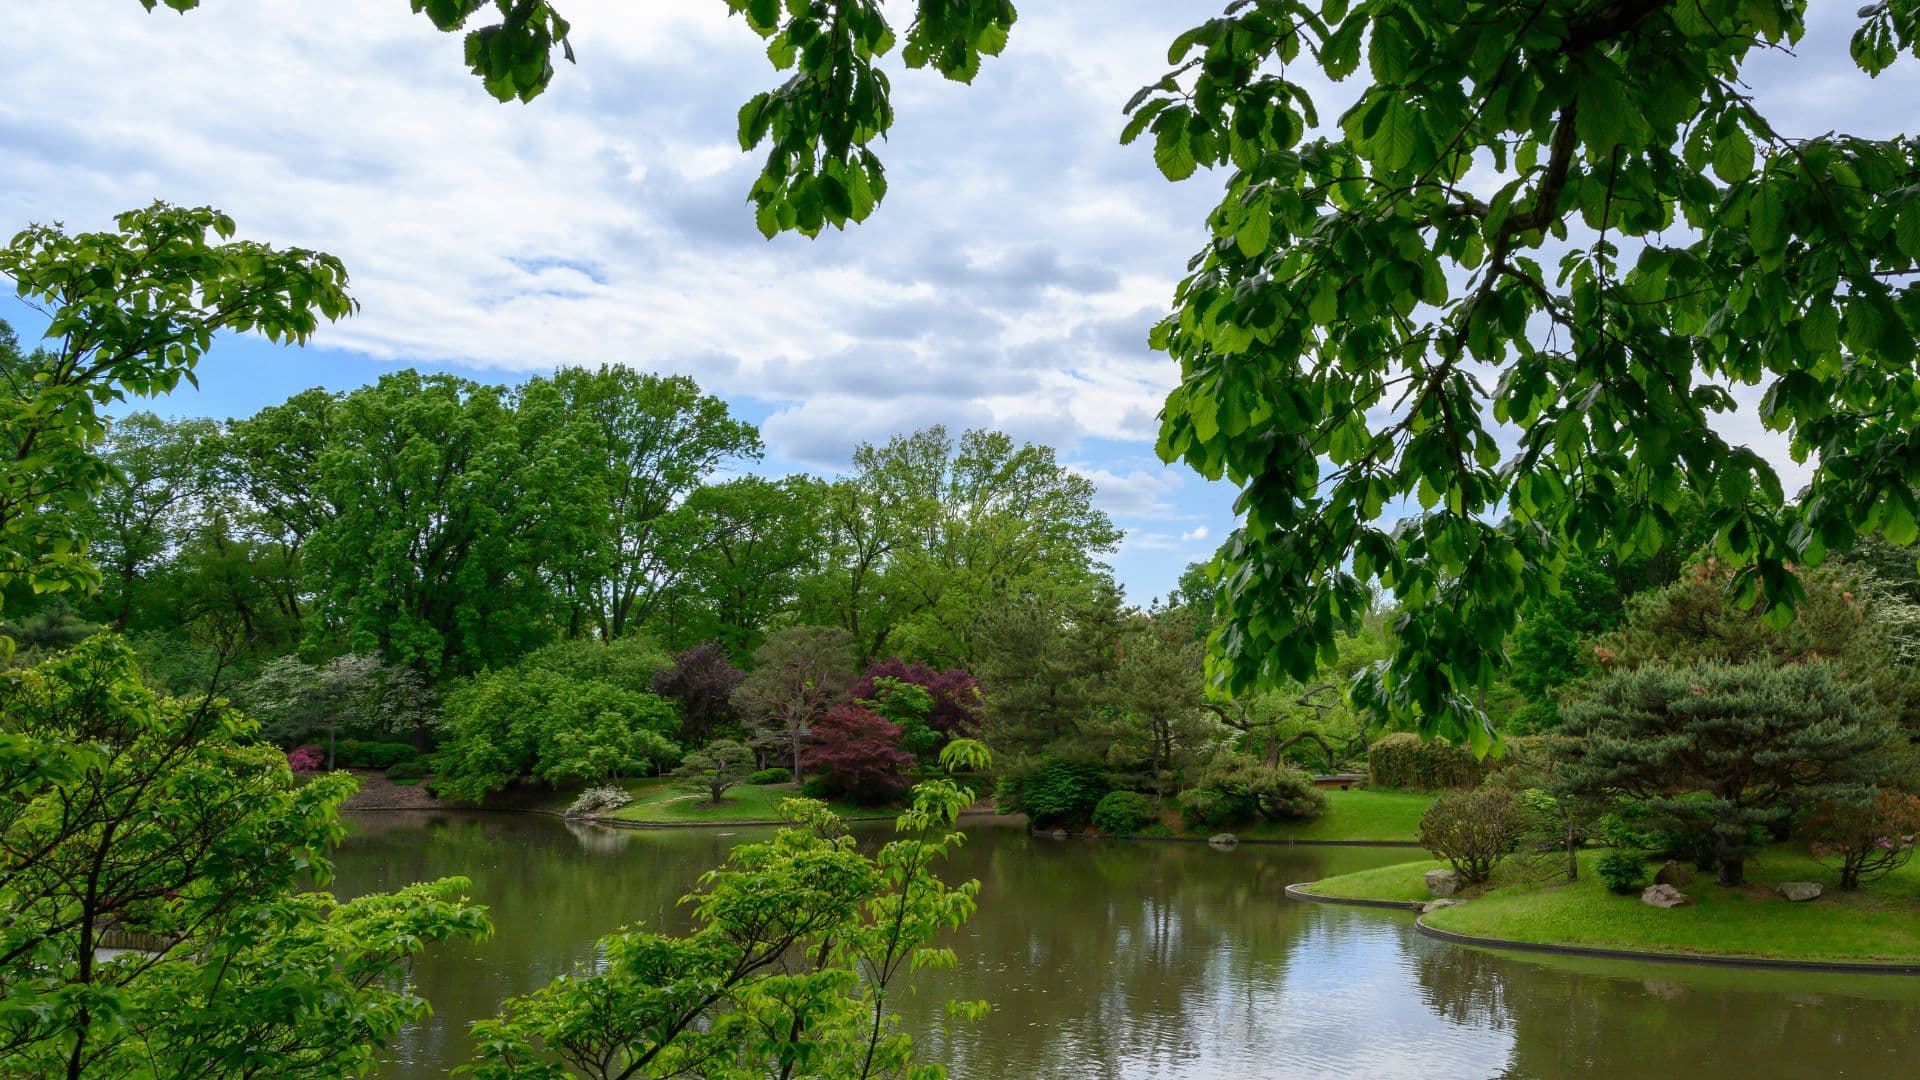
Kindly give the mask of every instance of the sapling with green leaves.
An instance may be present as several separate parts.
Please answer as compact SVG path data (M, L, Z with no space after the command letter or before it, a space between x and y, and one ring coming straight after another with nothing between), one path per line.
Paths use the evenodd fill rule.
M916 1060L913 1037L902 1029L890 1000L915 972L953 967L958 957L933 941L973 915L978 881L949 886L936 875L935 866L966 838L954 827L974 793L946 778L921 783L896 823L897 837L869 856L822 803L792 798L781 805L791 824L769 840L739 845L682 900L692 916L692 930L677 936L630 929L601 939L596 965L505 1003L502 1016L474 1025L480 1052L471 1074L478 1080L708 1076L758 1080L802 1076L848 1080L880 1077L940 1078L945 1070ZM985 768L985 749L971 740L955 740L941 757L948 770ZM986 1012L985 1002L955 1002L947 1004L948 1019L977 1018Z

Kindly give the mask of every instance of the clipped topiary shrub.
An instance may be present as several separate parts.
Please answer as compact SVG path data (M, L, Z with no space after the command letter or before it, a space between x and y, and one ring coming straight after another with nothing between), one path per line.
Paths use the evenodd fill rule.
M1098 764L1048 757L1030 768L1010 773L1001 779L994 795L1001 811L1025 813L1034 827L1053 827L1061 824L1087 822L1094 809L1111 788L1103 770Z
M423 778L428 775L428 770L424 762L417 759L397 763L387 768L385 774L390 780L415 780Z
M1638 893L1647 883L1646 862L1642 853L1637 850L1615 848L1602 853L1595 862L1595 872L1610 891L1622 894Z
M357 743L352 759L341 757L341 763L357 767L376 769L386 769L403 762L418 760L419 752L411 744L400 742L368 742Z
M1147 795L1130 791L1112 791L1103 797L1093 810L1092 823L1099 832L1111 835L1125 835L1137 833L1143 827L1155 820L1153 800Z
M791 782L792 774L790 769L782 767L775 767L754 771L744 778L744 782L750 785L761 786L782 784Z
M1524 802L1505 787L1489 786L1470 791L1451 791L1441 795L1422 817L1419 827L1419 843L1437 857L1446 860L1465 884L1477 884L1487 880L1498 863L1517 848L1529 825L1529 812Z
M1395 733L1372 743L1368 751L1369 780L1373 786L1409 791L1430 792L1478 787L1487 774L1487 765L1475 756L1469 748L1437 740L1427 740L1411 733Z
M311 774L321 771L325 763L325 753L321 747L310 745L303 745L295 748L287 753L289 767L295 774Z

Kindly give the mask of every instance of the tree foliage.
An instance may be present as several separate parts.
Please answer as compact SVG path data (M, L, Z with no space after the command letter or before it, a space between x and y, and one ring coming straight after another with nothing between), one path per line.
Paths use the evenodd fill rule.
M325 851L343 835L334 809L354 784L342 774L297 783L280 751L255 741L253 725L212 697L191 701L157 696L141 685L132 653L115 637L101 636L0 682L0 906L8 915L0 935L0 1056L9 1075L45 1077L349 1077L372 1065L373 1052L426 1012L426 1004L401 977L413 955L432 942L485 937L484 914L459 896L466 883L453 878L340 904L325 894L301 891L329 874ZM146 951L102 953L131 934Z
M699 745L735 723L739 717L730 699L745 677L745 673L735 666L718 643L710 642L673 654L672 665L656 673L651 684L652 691L675 701L681 715L681 738L690 745Z
M1444 859L1465 884L1486 882L1499 862L1515 851L1528 829L1528 812L1524 801L1515 793L1502 787L1487 786L1469 791L1451 791L1442 794L1422 816L1419 825L1419 843L1438 858Z
M1710 526L1738 603L1787 620L1800 592L1790 563L1814 563L1872 527L1905 544L1918 530L1906 436L1913 400L1920 201L1914 140L1781 132L1738 81L1754 54L1799 39L1803 4L1776 0L1699 3L1264 2L1247 3L1175 40L1169 60L1181 66L1134 97L1125 140L1151 134L1156 163L1176 181L1207 165L1230 168L1225 198L1208 219L1213 233L1152 339L1183 366L1162 418L1161 454L1240 485L1244 526L1225 544L1215 574L1222 587L1214 683L1227 692L1311 674L1377 582L1407 609L1394 656L1354 691L1373 712L1485 748L1493 736L1473 697L1493 681L1522 606L1543 601L1571 553L1657 553L1675 536L1686 489L1714 494ZM1788 504L1774 468L1713 426L1739 385L1764 385L1761 419L1818 464L1805 499ZM1869 7L1853 55L1871 73L1916 44L1908 4ZM1322 102L1287 66L1307 57L1336 82L1358 75L1358 97L1327 136L1310 136ZM1520 428L1518 451L1503 454L1494 424ZM1395 527L1383 519L1403 499L1420 509ZM1489 186L1460 184L1469 168L1486 169Z
M1825 803L1815 808L1804 823L1803 831L1811 839L1815 856L1839 868L1841 889L1852 890L1901 868L1913 858L1920 839L1920 796L1894 791L1881 791L1864 804Z
M568 423L578 429L591 458L574 464L600 476L606 524L578 567L569 567L570 633L581 633L581 618L590 618L602 637L615 640L646 620L685 562L673 548L676 507L718 466L760 457L760 442L754 426L732 418L724 401L703 392L686 376L659 376L616 364L596 368L566 367L548 379L536 379L522 393L534 397L549 383L557 394Z
M913 1042L888 1005L901 983L918 971L951 967L956 957L932 940L973 915L978 882L947 886L933 869L965 837L952 828L973 795L945 780L922 784L897 823L899 836L869 857L820 804L791 799L783 806L796 823L770 840L740 845L685 898L693 929L680 937L630 929L601 940L595 966L506 1003L504 1017L476 1024L480 1058L472 1074L479 1080L533 1077L725 1076L756 1080L798 1075L844 1080L885 1076L941 1077L943 1069L914 1062ZM949 1016L983 1015L984 1003L949 1004Z
M813 723L802 761L817 774L827 793L859 803L880 804L897 797L908 785L910 772L916 765L916 757L901 746L902 728L863 705L840 704Z
M1567 732L1581 737L1565 743L1564 787L1578 796L1636 798L1646 812L1709 836L1721 884L1742 884L1745 860L1764 842L1755 836L1784 823L1797 810L1823 802L1856 806L1869 800L1888 763L1878 751L1892 733L1864 684L1842 681L1828 664L1803 663L1788 666L1696 664L1683 666L1651 665L1598 678L1587 697L1567 709Z
M523 665L472 677L447 695L444 712L445 742L438 756L438 790L452 797L476 800L528 776L547 781L597 783L642 774L678 760L680 749L670 738L680 724L672 703L663 698L596 679L576 678L550 669Z
M219 332L258 333L275 342L304 342L322 320L337 320L353 311L341 262L320 252L234 240L235 222L217 210L157 204L116 216L114 231L69 233L57 224L29 225L0 250L0 274L12 281L21 300L47 317L46 348L22 355L10 330L0 332L0 471L0 584L22 577L39 590L91 589L100 577L87 558L80 512L111 478L113 469L97 450L108 428L101 409L136 395L164 394L186 378Z
M709 804L720 804L727 790L747 781L755 763L752 750L736 740L721 738L712 741L685 756L673 774L686 789L705 795Z
M732 704L753 731L757 746L788 754L795 778L802 774L802 756L812 725L844 698L853 681L854 649L849 633L836 627L803 626L776 631L755 653L755 667L734 692Z
M252 715L262 720L265 734L281 744L300 743L316 733L326 733L326 767L335 768L335 741L338 736L397 736L414 740L417 747L424 747L428 730L435 720L435 702L431 691L413 670L364 654L347 654L314 666L291 654L271 660L239 693Z
M431 677L458 675L506 662L555 635L563 606L547 570L588 546L589 524L604 513L603 491L578 464L587 456L552 386L531 385L519 396L451 376L401 371L339 398L312 482L334 510L305 542L305 567L325 588L319 603L328 622L338 625L350 646L416 666Z

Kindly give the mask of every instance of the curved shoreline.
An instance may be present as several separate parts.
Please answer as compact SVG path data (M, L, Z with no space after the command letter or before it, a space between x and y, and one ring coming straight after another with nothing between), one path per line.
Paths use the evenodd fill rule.
M1305 886L1313 883L1306 882L1287 885L1284 890L1285 895L1291 899L1306 902L1418 912L1424 905L1424 901L1404 901L1377 899L1337 897L1307 892Z
M1679 953L1520 941L1463 934L1436 928L1427 923L1423 915L1415 915L1414 928L1418 934L1453 945L1509 952L1525 952L1585 958L1712 966L1751 969L1819 972L1830 974L1889 975L1920 976L1920 963L1884 963L1808 960ZM1334 897L1305 891L1310 882L1287 885L1284 891L1288 898L1305 902L1418 912L1426 902Z
M1226 847L1246 845L1411 848L1420 848L1418 841L1404 840L1380 840L1285 838L1273 837L1257 838L1236 836L1234 844ZM1206 844L1211 842L1211 837L1196 835L1157 836L1130 834L1075 833L1028 828L1029 834L1056 839L1108 840L1151 842L1181 842Z
M1727 967L1820 972L1832 974L1920 975L1920 962L1902 964L1727 956L1662 952L1542 943L1480 937L1443 930L1427 924L1422 916L1415 919L1416 933L1456 945L1506 951L1530 952L1589 958L1692 964Z

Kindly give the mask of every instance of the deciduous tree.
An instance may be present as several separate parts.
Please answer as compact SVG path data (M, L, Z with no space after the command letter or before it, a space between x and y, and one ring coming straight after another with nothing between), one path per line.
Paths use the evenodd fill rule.
M777 630L755 653L755 666L731 698L736 709L753 729L757 745L788 754L796 779L802 774L802 754L813 724L845 697L854 677L854 647L849 633L836 627L804 626Z

